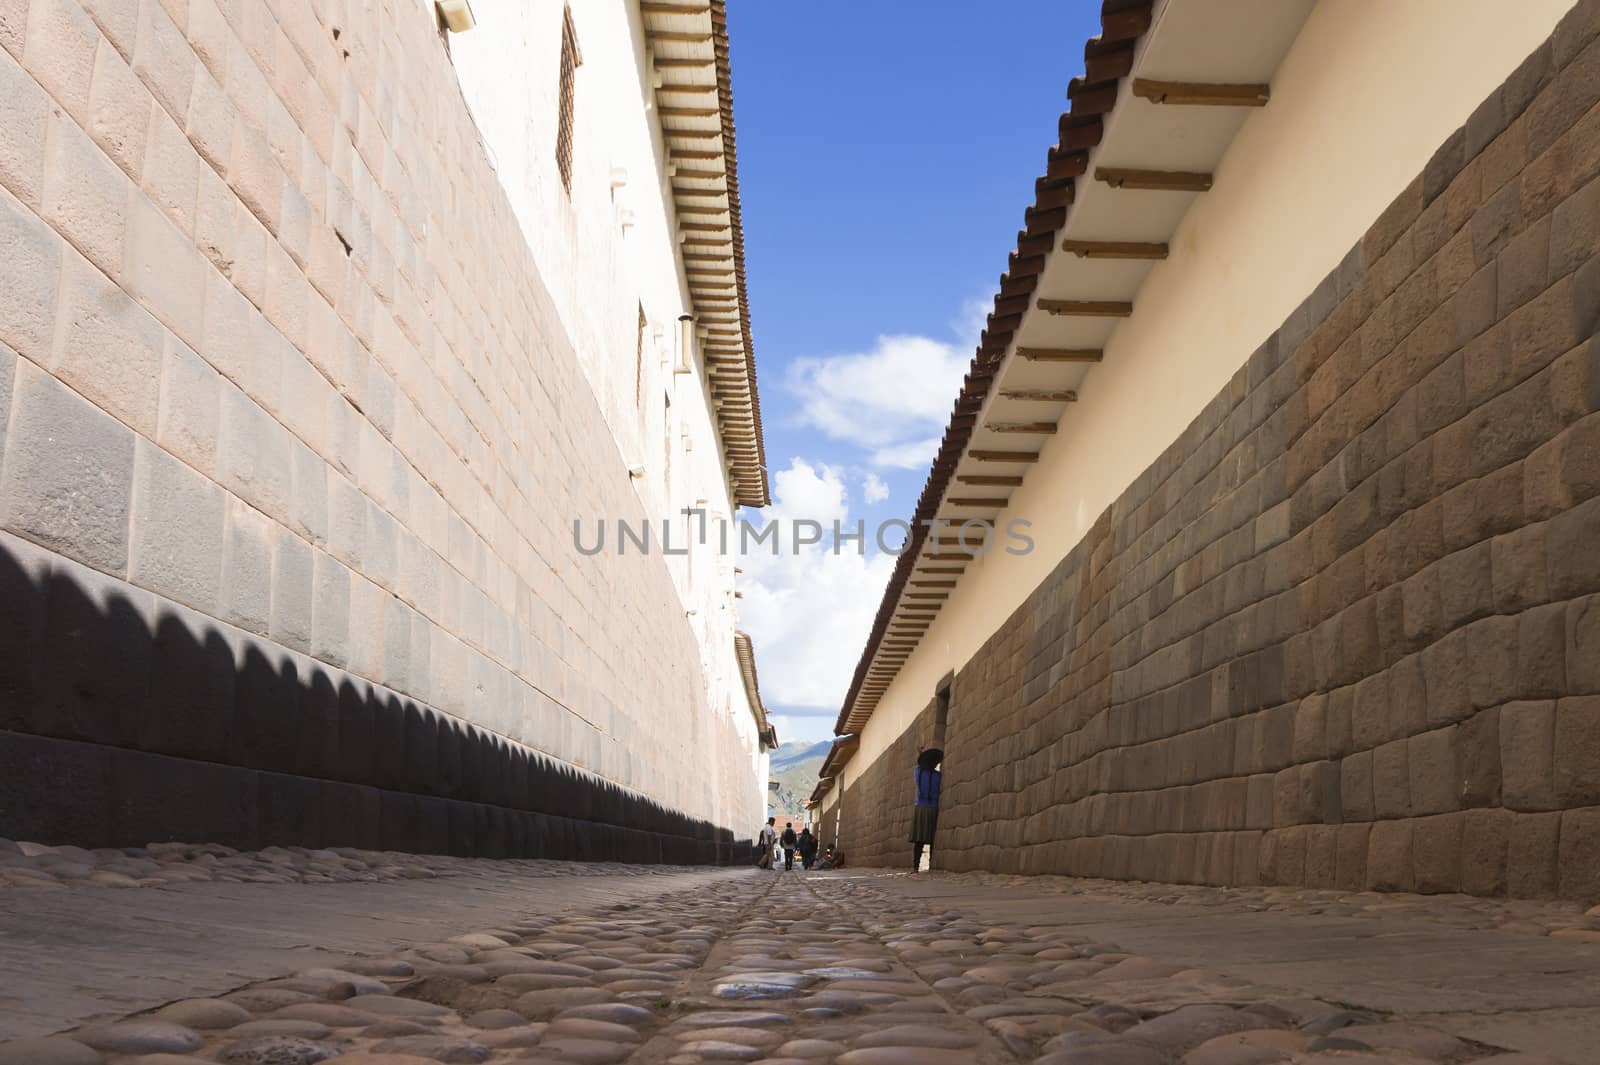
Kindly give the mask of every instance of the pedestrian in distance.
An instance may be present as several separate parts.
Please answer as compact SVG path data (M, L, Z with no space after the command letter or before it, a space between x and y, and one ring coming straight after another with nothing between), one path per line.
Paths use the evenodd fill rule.
M798 838L797 846L801 859L803 868L807 871L811 869L816 857L818 841L807 824L802 830Z
M936 832L942 775L938 767L942 763L943 751L937 748L920 749L914 771L915 799L909 841L913 844L914 852L912 867L913 873L919 870L925 846L932 846Z
M792 871L795 851L798 842L798 838L792 827L792 822L786 822L786 826L780 840L784 855L784 871Z
M760 852L757 863L758 867L764 869L772 870L774 863L774 849L776 837L775 818L769 818L760 831L757 843Z

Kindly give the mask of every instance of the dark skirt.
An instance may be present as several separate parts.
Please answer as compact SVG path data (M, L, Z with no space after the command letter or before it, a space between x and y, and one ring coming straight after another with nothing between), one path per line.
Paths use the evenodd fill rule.
M937 807L919 806L914 806L909 843L931 845L934 841L937 826L938 812Z

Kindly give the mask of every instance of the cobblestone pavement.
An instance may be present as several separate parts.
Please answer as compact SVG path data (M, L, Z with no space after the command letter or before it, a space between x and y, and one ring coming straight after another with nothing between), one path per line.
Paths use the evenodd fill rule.
M737 870L632 877L647 893L537 912L528 906L458 932L303 969L206 998L171 1002L132 1018L0 1046L0 1065L181 1065L209 1061L238 1065L417 1065L482 1062L820 1065L1272 1065L1591 1065L1600 1041L1600 948L1580 938L1543 935L1574 910L1465 899L1177 888L1036 878L896 874L878 871L788 874ZM478 890L471 865L461 865L453 884ZM302 898L338 885L291 889Z

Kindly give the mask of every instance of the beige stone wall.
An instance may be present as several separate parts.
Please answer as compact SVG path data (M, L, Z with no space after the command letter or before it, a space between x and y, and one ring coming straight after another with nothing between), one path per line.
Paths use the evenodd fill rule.
M1278 883L1340 888L1600 898L1600 564L1600 183L1600 17L1582 5L1440 147L1337 267L1245 362L1181 435L1094 520L1087 534L957 671L952 695L936 865L1221 884ZM854 836L890 838L900 809L860 788L845 795L844 819ZM902 755L883 755L860 772L891 780Z
M305 684L315 673L404 697L712 825L747 827L760 811L750 745L727 706L709 706L701 649L661 557L581 556L571 540L573 514L637 515L638 496L464 102L449 58L425 7L409 0L315 4L302 0L3 0L0 12L0 468L0 525L24 561L129 601L153 629L165 615L271 660Z

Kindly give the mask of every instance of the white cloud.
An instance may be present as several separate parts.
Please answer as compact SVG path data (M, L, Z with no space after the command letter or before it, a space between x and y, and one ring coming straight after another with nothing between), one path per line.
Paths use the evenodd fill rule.
M953 344L921 336L880 336L871 352L800 358L790 364L786 384L800 402L799 421L838 439L874 450L903 445L941 431L946 422L962 375L970 362L970 354Z
M883 478L874 473L869 473L861 483L861 498L870 503L880 503L889 498L889 486L883 483Z
M750 633L756 646L764 701L773 706L838 710L845 695L896 558L890 554L861 555L852 541L835 554L828 543L803 547L795 555L790 536L790 522L795 519L815 519L831 532L833 520L851 527L843 475L838 469L797 458L774 476L774 504L762 513L763 519L782 522L779 554L755 545L738 561L744 572L739 609L741 626ZM873 549L873 530L867 529L867 548Z
M889 468L927 471L939 447L940 438L935 437L927 439L912 441L875 450L871 456L872 465Z

